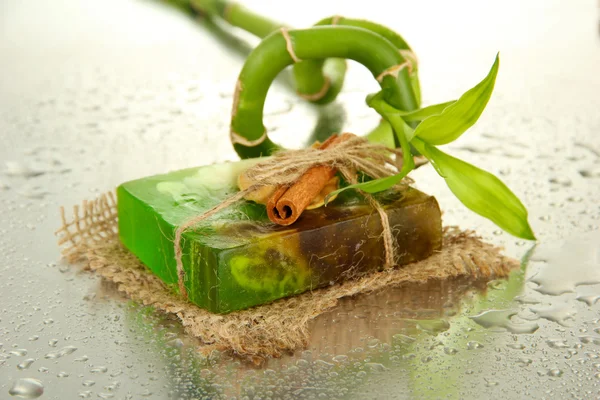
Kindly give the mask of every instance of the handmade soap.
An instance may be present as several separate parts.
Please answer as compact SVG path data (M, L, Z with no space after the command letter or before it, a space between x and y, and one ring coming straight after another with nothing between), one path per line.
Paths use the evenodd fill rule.
M239 202L184 233L182 242L185 285L190 301L212 312L225 313L264 303L357 276L382 268L385 255L379 214L356 193L348 189L327 206L304 212L297 222L287 227L275 225L268 220L265 207L248 201ZM256 160L241 161L187 169L124 183L118 189L118 215L120 239L150 270L176 291L178 277L174 255L173 237L177 226L215 206L237 190L236 181L240 172L254 164ZM441 247L441 215L436 199L412 188L384 192L376 197L387 211L395 243L395 261L399 266L425 258Z

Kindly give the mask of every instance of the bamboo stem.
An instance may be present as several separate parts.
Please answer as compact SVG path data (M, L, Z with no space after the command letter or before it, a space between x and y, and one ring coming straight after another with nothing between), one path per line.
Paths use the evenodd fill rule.
M280 71L299 60L317 60L332 58L352 59L366 66L381 84L383 99L396 108L409 111L418 108L418 104L409 75L407 61L392 43L379 35L362 28L342 26L322 26L308 29L277 32L268 36L249 55L239 77L232 113L231 130L231 139L238 154L243 158L267 155L277 148L268 138L262 121L264 103L270 85Z
M417 59L411 48L402 36L389 28L383 25L366 20L349 18L338 16L333 16L321 20L314 25L317 26L329 25L344 26L349 26L361 28L369 30L382 36L393 44L403 55L407 60L411 62L411 68L410 73L411 79L417 100L420 106L421 99L420 83L418 77L418 64ZM328 93L327 97L335 97L339 93ZM334 99L324 99L319 104L323 104ZM304 77L301 76L296 79L303 80Z
M333 102L342 89L347 68L345 60L336 58L317 60L308 60L294 65L294 75L296 83L297 92L302 98L317 104L325 104ZM198 12L219 17L231 25L242 29L260 38L264 38L274 31L287 26L257 14L233 1L225 0L166 0L181 5L188 1L192 8ZM323 19L316 24L318 26L329 25L350 26L367 29L380 35L387 39L400 51L413 51L401 35L382 25L368 21L335 16ZM417 72L416 57L406 57L411 58L411 79L417 100L420 105L420 87Z
M410 142L411 136L414 131L408 126L393 107L384 100L382 91L378 93L367 97L367 104L381 115L391 126L396 135L401 147L403 156L403 162L402 167L397 177L399 181L405 177L411 171L415 168L415 164L411 150Z
M339 94L343 86L347 67L345 59L333 58L326 59L310 59L294 64L293 69L297 92L299 96L315 104L326 104L332 102ZM233 26L243 29L256 36L262 38L282 27L282 24L261 16L235 2L227 0L164 0L186 11L200 13L212 17L216 16ZM317 26L331 25L356 27L366 29L378 34L390 42L409 62L409 77L412 84L417 105L421 104L421 95L417 61L411 48L401 35L382 25L364 20L333 16L318 21ZM266 139L264 143L255 155L266 154L277 148L273 143ZM383 120L377 128L366 136L382 134L390 129L387 121Z
M331 17L325 18L316 23L315 26L331 25L344 26L351 26L366 29L376 33L382 36L388 40L399 49L411 50L411 48L401 35L382 25L367 20L348 18L340 16L333 16Z
M260 38L263 38L284 25L271 20L253 12L236 2L224 0L189 0L192 7L199 12L211 15L216 15L231 25L242 29Z
M311 60L294 65L294 74L297 92L302 98L315 103L324 104L331 102L337 97L342 88L346 71L346 60L333 59L331 60ZM199 12L211 15L216 15L231 25L242 29L262 39L282 27L287 28L284 24L272 21L257 14L235 2L226 0L190 0L192 7ZM328 74L324 73L325 63L329 64L327 68ZM186 0L176 0L182 2Z

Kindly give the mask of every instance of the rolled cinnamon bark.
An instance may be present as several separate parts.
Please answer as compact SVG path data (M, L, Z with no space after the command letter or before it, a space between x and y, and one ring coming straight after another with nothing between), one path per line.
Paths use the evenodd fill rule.
M283 186L277 189L267 202L267 212L268 216L271 221L280 225L286 226L295 222L306 208L336 174L336 169L328 166L316 166L311 168L303 175L290 187ZM318 148L322 150L336 145L347 138L349 134L338 135L332 136Z

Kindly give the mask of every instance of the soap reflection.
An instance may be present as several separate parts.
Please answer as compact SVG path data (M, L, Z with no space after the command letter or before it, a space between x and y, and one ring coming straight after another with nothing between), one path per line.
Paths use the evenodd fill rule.
M310 326L312 340L310 349L317 353L343 354L364 347L374 347L374 343L390 343L399 339L395 335L401 334L409 337L423 333L436 334L448 329L450 324L447 320L459 312L461 297L471 297L477 293L483 294L487 287L486 282L476 282L464 280L432 281L422 284L409 284L401 287L355 297L341 299L338 306L332 311L316 318ZM411 340L406 338L398 340Z
M177 398L229 398L233 396L284 398L311 398L316 395L332 398L343 398L369 381L375 375L395 370L396 382L412 383L404 369L415 369L415 364L427 364L435 358L427 355L431 349L439 347L445 356L452 357L467 348L476 351L484 346L478 341L470 341L462 346L455 343L442 343L437 337L452 329L452 318L461 314L461 305L485 294L488 289L487 283L465 280L433 281L423 284L408 284L401 287L341 300L334 310L316 318L311 325L311 342L306 350L274 359L241 359L233 354L214 351L204 356L197 351L199 343L183 333L183 329L175 318L156 313L151 308L129 303L125 324L132 334L140 340L128 343L135 349L154 348L151 353L140 354L139 363L151 363L153 372L161 370L165 375L169 392ZM119 296L114 285L102 284L101 298Z

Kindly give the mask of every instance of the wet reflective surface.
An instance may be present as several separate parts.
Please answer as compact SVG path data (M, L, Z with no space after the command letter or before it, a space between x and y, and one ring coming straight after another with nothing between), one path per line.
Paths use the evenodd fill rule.
M425 105L451 99L482 79L497 50L501 50L501 68L494 95L480 122L447 151L498 174L527 204L539 242L537 246L514 239L461 207L429 166L414 172L418 188L437 197L444 212L445 223L478 230L486 240L505 246L507 254L530 261L508 281L480 284L448 282L405 288L342 302L339 308L314 320L309 349L256 367L221 353L202 358L176 322L122 298L112 286L59 261L53 231L59 225L58 206L76 204L125 181L180 168L234 159L227 132L231 96L246 44L198 24L152 0L85 2L61 0L46 4L29 0L0 3L0 208L0 398L232 398L478 398L483 394L492 398L594 398L600 396L600 254L600 147L599 132L600 52L597 5L591 2L532 1L407 3L393 13L380 2L359 3L341 2L247 2L250 7L296 26L306 26L326 15L341 14L377 20L402 32L418 53ZM320 111L297 100L282 79L269 94L266 122L276 140L298 146L338 126L357 133L368 131L379 120L364 104L364 95L377 87L365 70L353 63L341 101Z

